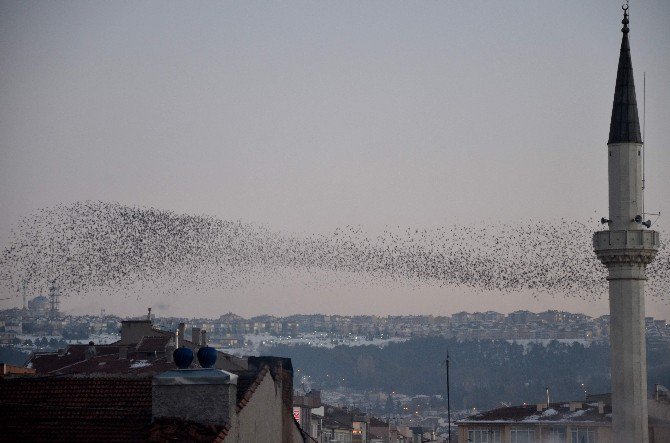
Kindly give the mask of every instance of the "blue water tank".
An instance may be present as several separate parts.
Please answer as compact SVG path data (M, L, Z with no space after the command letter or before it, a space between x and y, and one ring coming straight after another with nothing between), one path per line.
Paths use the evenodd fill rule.
M217 358L217 352L215 348L208 346L204 346L206 347L201 347L198 351L197 356L199 364L203 368L211 368L215 365Z
M182 347L174 350L173 354L173 358L175 363L179 369L187 369L190 365L193 360L193 352L190 348Z

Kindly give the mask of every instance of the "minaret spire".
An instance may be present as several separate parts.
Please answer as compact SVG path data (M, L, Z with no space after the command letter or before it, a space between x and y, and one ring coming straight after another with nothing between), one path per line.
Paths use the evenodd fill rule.
M622 33L623 33L620 51L615 90L612 112L608 144L627 142L642 143L634 83L633 72L628 35L629 33L628 5L626 4L622 7L624 13Z
M594 233L594 249L601 262L607 267L609 287L611 363L612 401L612 442L617 443L648 443L647 375L645 337L645 307L644 286L646 279L646 266L652 262L660 246L659 232L649 229L650 225L640 223L643 219L642 146L628 36L628 5L625 3L620 56L618 67L607 152L609 191L609 219L602 218L603 223L608 223L608 229Z

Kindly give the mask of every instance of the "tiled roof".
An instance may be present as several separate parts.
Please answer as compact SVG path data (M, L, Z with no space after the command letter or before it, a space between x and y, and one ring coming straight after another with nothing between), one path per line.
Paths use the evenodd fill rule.
M87 359L85 354L90 345L70 345L62 356L58 353L36 354L31 357L29 366L35 369L38 375L92 374L155 374L167 370L176 369L174 363L169 362L164 352L158 358L140 353L129 352L127 358L121 358L119 354L119 347L111 345L101 345L95 347L95 354Z
M157 418L151 425L148 433L150 442L163 442L172 441L205 443L206 442L219 443L224 441L230 429L229 425L222 426L211 424L203 424L177 418Z
M470 416L463 420L459 421L464 423L483 422L502 422L524 423L549 422L611 422L611 407L605 406L604 413L598 413L598 403L593 403L583 404L571 411L570 403L558 403L553 405L539 413L535 404L531 405L505 407L483 412Z
M347 430L353 429L352 424L351 426L351 421L342 422L334 418L330 417L323 417L322 424L323 428L334 429L349 429Z
M369 426L372 427L388 427L389 424L373 416L371 416L370 419Z
M80 373L156 373L177 368L174 364L166 362L168 358L165 354L165 346L171 337L144 337L137 346L137 350L129 347L126 358L120 358L119 353L120 349L127 347L115 345L95 345L95 354L91 359L86 359L86 352L90 345L70 345L62 355L58 353L38 353L31 356L28 367L35 368L37 375L56 375ZM245 360L218 351L217 367L229 371L244 370L242 364Z
M119 349L125 346L101 345L95 347L96 353L90 358L86 360L86 350L89 345L77 345L69 346L65 354L61 355L56 352L40 354L35 354L30 358L29 367L34 368L39 375L88 374L155 374L177 368L176 366L168 361L169 356L165 354L165 345L161 346L159 351L155 352L153 346L159 344L164 338L151 337L143 339L139 346L147 352L139 352L130 347L125 358L120 358ZM216 367L230 372L245 371L241 364L244 360L219 351ZM195 360L193 364L197 366Z
M34 368L38 374L48 374L58 369L61 369L85 359L85 353L90 345L69 345L63 355L56 352L52 353L36 353L31 356L29 362L29 367ZM107 345L96 347L96 356L114 354L118 355L119 350L118 346Z
M113 355L102 355L93 357L87 360L83 360L63 368L51 372L52 375L81 374L110 374L153 375L169 370L173 370L177 368L175 364L168 361L165 356L149 360L138 358L133 358L121 359L115 354Z
M240 412L251 399L255 391L265 377L269 372L269 366L264 366L259 370L250 370L237 372L238 377L237 384L237 404L236 411Z
M324 427L337 428L346 428L351 429L353 424L354 414L359 411L349 411L329 405L325 405L325 415L323 419L323 423Z
M120 441L132 442L137 441L146 441L146 429L151 420L151 378L52 378L34 378L0 379L0 405L3 411L0 417L1 439L8 441L105 441L109 442Z

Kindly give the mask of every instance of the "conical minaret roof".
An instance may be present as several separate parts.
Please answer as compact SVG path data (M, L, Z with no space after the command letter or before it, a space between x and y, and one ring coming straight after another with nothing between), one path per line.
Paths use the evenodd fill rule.
M624 143L629 142L642 143L634 83L633 72L628 35L629 31L628 24L629 23L627 10L624 10L624 15L622 33L623 33L620 52L611 120L608 144L613 143Z

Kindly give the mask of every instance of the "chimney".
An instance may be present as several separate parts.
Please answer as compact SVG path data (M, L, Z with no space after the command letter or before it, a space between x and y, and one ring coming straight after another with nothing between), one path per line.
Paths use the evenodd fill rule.
M598 404L598 413L600 414L604 414L605 412L605 405L603 401L599 401Z
M153 308L149 307L148 309L147 320L151 321L151 309Z
M200 333L200 345L203 346L207 346L207 331L204 329L202 329Z
M200 344L200 328L198 327L192 327L191 341L197 346L201 345Z
M207 368L170 370L156 375L152 381L152 418L178 418L191 421L205 425L232 425L236 413L237 375L221 370L211 367ZM180 356L175 356L176 361Z
M547 407L549 407L550 403L550 392L549 387L546 387L546 391Z
M137 344L144 337L153 335L152 323L148 320L145 319L141 320L123 320L121 326L121 338L120 342L125 345L132 344Z
M570 402L569 408L570 412L573 412L582 408L582 402Z
M174 362L173 355L174 350L175 352L176 346L176 340L175 338L170 338L165 347L165 350L166 360L171 363Z
M185 327L186 327L185 323L181 322L180 322L178 326L178 332L180 340L185 340Z
M85 351L85 359L88 360L94 357L97 353L95 346L93 341L90 341L86 350Z
M119 359L127 359L128 357L128 348L126 347L119 347Z

